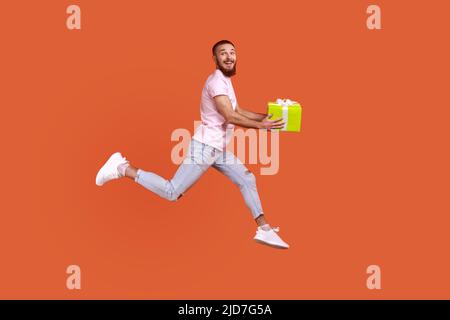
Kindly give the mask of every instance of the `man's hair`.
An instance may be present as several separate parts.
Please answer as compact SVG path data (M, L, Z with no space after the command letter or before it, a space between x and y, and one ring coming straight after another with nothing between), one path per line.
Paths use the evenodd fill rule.
M222 40L218 42L212 47L212 54L215 55L215 51L218 46L225 44L230 44L234 47L235 47L233 43L231 41L227 40Z

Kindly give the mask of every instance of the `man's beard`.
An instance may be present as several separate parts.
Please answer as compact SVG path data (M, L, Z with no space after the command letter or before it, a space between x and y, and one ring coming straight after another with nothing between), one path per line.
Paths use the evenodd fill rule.
M236 67L237 61L235 61L232 69L227 69L223 68L220 64L217 64L217 68L221 70L224 75L228 77L234 76L236 73Z

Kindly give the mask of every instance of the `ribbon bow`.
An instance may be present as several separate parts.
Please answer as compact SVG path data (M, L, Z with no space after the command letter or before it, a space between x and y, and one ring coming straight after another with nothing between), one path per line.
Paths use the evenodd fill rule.
M276 103L284 107L289 107L287 106L293 105L297 103L296 101L293 101L289 99L282 99L278 98L276 101Z

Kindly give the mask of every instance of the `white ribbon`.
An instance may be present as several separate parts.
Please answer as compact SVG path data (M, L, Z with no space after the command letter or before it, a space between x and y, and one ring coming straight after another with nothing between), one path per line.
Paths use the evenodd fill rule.
M293 101L289 99L282 99L278 98L276 101L277 104L282 106L282 117L285 123L282 129L280 130L285 131L286 131L288 122L288 107L297 103L296 101Z

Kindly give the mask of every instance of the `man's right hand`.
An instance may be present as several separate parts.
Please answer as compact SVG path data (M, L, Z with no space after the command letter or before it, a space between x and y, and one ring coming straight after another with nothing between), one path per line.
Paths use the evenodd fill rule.
M272 114L268 114L261 122L261 129L265 129L269 130L274 129L281 129L284 127L285 123L286 122L279 122L283 120L283 118L281 118L274 120L270 120L270 118L274 115Z

